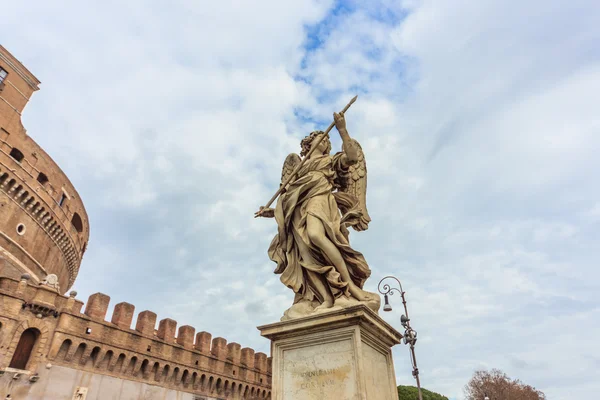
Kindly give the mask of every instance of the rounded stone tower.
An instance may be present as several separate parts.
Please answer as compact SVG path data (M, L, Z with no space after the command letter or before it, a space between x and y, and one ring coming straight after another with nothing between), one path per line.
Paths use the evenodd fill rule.
M28 136L21 122L21 114L32 94L39 89L40 81L4 48L0 45L0 275L18 279L25 273L29 274L33 282L41 282L50 274L57 274L60 292L67 292L75 280L89 237L88 218L83 204L77 192L65 174L46 152L32 139Z

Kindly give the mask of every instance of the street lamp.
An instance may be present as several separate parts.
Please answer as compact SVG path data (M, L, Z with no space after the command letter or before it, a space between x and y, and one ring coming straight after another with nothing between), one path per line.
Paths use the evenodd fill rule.
M410 345L411 362L413 369L412 375L416 379L418 390L419 400L422 400L422 396L418 369L415 355L414 346L417 340L417 332L411 328L407 308L405 296L400 280L392 276L386 276L378 283L378 292L384 295L384 305L383 310L387 312L392 311L392 307L389 303L388 295L393 295L395 291L400 293L405 312L405 313L401 315L401 323L405 330L403 339L404 343ZM399 288L390 287L390 285L386 283L382 285L383 281L387 279L393 279L398 283ZM485 400L489 400L487 397Z

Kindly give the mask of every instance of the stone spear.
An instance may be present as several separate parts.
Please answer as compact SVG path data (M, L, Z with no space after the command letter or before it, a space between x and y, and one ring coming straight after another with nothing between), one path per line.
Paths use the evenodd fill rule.
M315 150L323 139L328 136L329 133L335 124L335 121L333 121L316 142L311 144L311 148L308 153L294 169L288 178L281 184L279 188L276 192L266 204L263 208L262 206L259 211L255 213L255 217L258 217L262 214L263 210L269 208L269 207L281 193L285 191L286 186L293 180L300 169L305 163L306 161ZM344 108L344 109L339 113L343 115L357 99L358 96L356 94Z

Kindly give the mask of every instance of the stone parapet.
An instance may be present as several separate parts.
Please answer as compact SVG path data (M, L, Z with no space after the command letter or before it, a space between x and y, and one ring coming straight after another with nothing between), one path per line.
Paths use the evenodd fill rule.
M24 320L37 321L48 329L44 337L44 348L39 349L40 356L36 364L49 362L67 367L171 388L176 390L229 399L257 399L270 398L270 360L267 355L248 348L243 348L237 343L227 343L226 339L219 337L213 338L209 332L195 333L195 328L188 325L177 328L177 322L169 318L161 320L156 330L156 314L150 311L141 311L135 323L135 329L131 329L134 306L128 303L120 303L115 306L111 322L105 320L110 300L109 296L99 293L91 295L85 307L85 312L81 313L83 303L76 299L62 295L45 287L20 282L7 278L0 278L0 302L5 306L0 313L3 331L11 331L13 323ZM43 308L51 311L43 316L36 316L35 299L43 298ZM7 349L0 352L0 368L6 367L12 356ZM1 338L3 348L10 348L9 342L16 344L17 338L10 338L5 334Z
M121 328L130 329L134 314L135 307L131 304L123 302L116 305L112 316L111 323L115 324Z

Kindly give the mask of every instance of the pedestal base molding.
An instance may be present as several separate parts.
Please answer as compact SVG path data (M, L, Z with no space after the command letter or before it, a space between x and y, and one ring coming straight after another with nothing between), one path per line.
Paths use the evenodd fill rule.
M270 339L272 344L273 370L272 393L275 400L398 400L391 349L393 345L400 343L402 335L384 321L374 312L364 305L360 305L331 312L258 327L262 335Z

